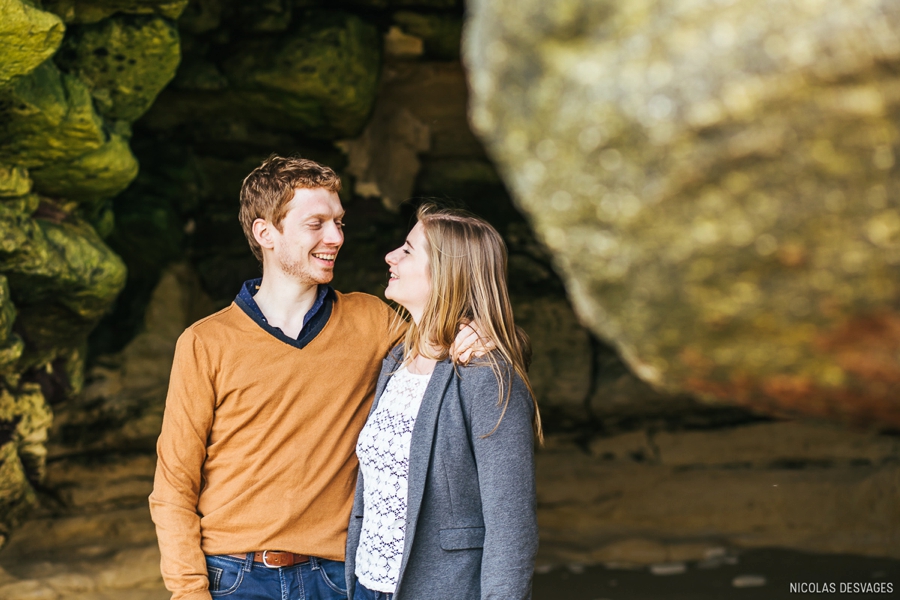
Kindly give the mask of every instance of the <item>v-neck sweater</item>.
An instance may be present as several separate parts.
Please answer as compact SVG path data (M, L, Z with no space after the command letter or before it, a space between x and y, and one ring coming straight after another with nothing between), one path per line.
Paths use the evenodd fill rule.
M191 326L178 339L158 449L159 456L150 507L160 543L163 576L174 599L208 598L205 556L266 550L278 550L342 561L358 463L353 449L372 402L381 362L398 337L390 332L394 313L383 301L364 293L336 294L330 316L317 335L302 346L269 333L235 303Z

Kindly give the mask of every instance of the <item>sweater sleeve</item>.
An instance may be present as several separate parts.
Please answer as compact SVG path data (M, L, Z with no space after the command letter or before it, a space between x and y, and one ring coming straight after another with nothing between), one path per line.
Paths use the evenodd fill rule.
M155 524L161 555L161 570L166 586L172 593L172 600L210 600L206 563L201 547L200 516L198 512L198 502L201 486L201 468L206 458L207 443L215 408L215 397L208 358L201 342L192 329L187 329L177 342L166 403L161 434L157 446L158 458L153 490L149 499L152 519Z
M515 600L531 598L531 582L538 541L532 420L533 406L531 397L523 381L514 375L508 405L501 419L502 405L498 405L498 382L491 367L467 367L461 391L469 411L472 442L478 474L485 530L481 575L481 599L486 600Z

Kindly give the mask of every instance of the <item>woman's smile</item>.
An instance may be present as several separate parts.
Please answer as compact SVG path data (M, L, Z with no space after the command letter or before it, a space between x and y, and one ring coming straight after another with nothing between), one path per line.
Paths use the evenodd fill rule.
M396 302L405 308L417 323L426 306L431 290L431 279L428 252L428 242L422 225L418 222L415 227L411 230L403 246L394 250L386 255L385 260L390 267L388 284L385 293L385 297Z

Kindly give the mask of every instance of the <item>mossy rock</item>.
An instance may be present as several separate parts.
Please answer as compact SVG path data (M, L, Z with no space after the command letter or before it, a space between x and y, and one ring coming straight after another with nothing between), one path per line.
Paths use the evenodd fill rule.
M0 270L6 274L19 315L17 321L27 345L26 354L44 359L57 356L59 348L76 348L100 318L109 308L125 283L126 269L120 258L108 248L89 224L69 216L58 222L21 216L0 216ZM37 214L53 214L50 208L42 207Z
M32 182L26 169L18 166L14 166L0 165L0 198L11 198L25 195L31 191Z
M131 151L128 142L121 136L113 134L108 142L98 149L68 162L52 163L43 168L32 171L36 191L46 196L66 198L77 201L83 205L95 205L106 199L113 197L126 188L138 173L138 163Z
M117 13L145 15L158 15L171 20L177 20L188 4L188 0L43 0L44 8L58 15L67 23L97 23Z
M180 60L180 48L177 28L171 22L159 17L123 17L110 18L97 24L73 28L63 44L56 61L64 70L77 75L89 85L98 110L101 115L111 120L134 121L148 109L159 93L174 76Z
M40 198L37 194L29 193L21 196L4 198L0 196L0 219L6 215L22 215L26 216L30 215L36 211L40 203Z
M394 20L404 32L423 40L424 52L427 57L443 60L458 60L460 55L460 44L463 20L461 16L441 14L423 14L407 11L400 11L394 15Z
M417 9L443 10L460 8L463 3L459 0L344 0L342 4L355 7L363 8L386 9L408 9L410 8Z
M189 3L179 20L179 28L182 32L186 32L192 34L202 34L216 29L220 27L225 9L223 0L195 0Z
M0 376L6 375L8 370L21 356L23 348L23 343L20 337L12 331L13 325L17 316L17 310L12 300L7 278L0 273Z
M43 477L45 466L47 430L52 422L52 413L36 384L27 384L15 392L0 386L0 544L7 539L12 528L18 525L36 503L34 487Z
M2 343L0 343L0 378L8 385L16 385L19 380L20 373L17 367L18 362L24 351L24 342L19 335L13 333Z
M255 113L267 119L274 125L285 120L292 121L307 132L324 137L343 137L357 135L367 120L374 100L380 68L381 42L376 27L346 13L309 11L299 19L300 27L281 35L245 41L236 45L230 59L224 62L223 69L234 89L240 91L234 107L242 111L251 107Z
M16 316L16 310L11 299L9 286L6 277L0 274L0 346L2 346L8 339L12 331L12 326Z
M0 87L14 78L29 73L55 53L63 38L65 27L56 15L35 8L29 3L25 3L18 0L0 0L0 71Z
M94 111L90 90L77 77L61 74L52 61L46 61L27 76L18 79L0 91L0 161L30 168L58 161L68 161L100 148L107 140L102 121Z

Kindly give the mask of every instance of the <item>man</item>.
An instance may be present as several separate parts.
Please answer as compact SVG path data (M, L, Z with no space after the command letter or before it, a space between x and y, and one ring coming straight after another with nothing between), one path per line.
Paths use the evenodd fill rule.
M234 600L254 598L346 599L343 566L345 540L357 470L355 444L370 407L382 360L402 332L393 326L395 313L379 299L362 293L341 294L330 287L335 260L343 242L340 180L331 169L309 160L272 156L245 179L241 193L240 219L251 248L263 266L263 279L247 282L232 305L190 326L178 340L158 447L158 463L150 505L160 544L162 574L174 600L205 600L222 595Z

